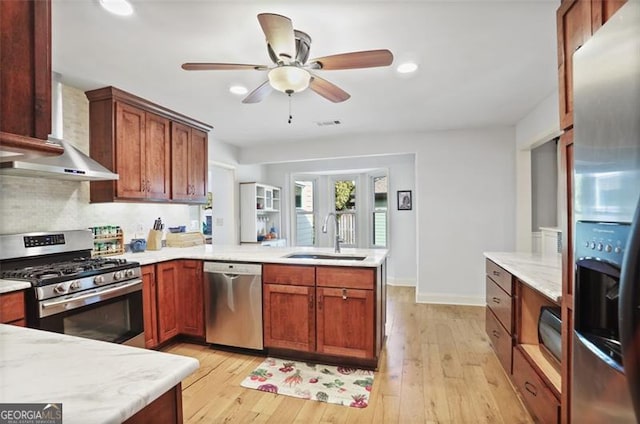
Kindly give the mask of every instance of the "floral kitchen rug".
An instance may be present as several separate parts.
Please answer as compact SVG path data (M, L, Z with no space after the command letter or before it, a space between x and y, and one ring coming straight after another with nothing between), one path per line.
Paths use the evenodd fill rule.
M368 407L369 396L374 378L374 371L353 368L339 367L286 360L275 358L267 358L240 384L244 387L278 394L360 408Z

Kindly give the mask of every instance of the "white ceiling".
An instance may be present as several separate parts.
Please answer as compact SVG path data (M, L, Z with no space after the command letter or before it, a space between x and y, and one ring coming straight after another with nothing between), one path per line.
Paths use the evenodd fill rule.
M112 85L212 125L215 139L241 146L376 132L420 131L512 125L557 88L555 13L560 1L482 1L381 1L371 0L331 2L304 0L279 2L263 1L204 1L132 0L136 14L125 18L112 15L101 9L97 1L53 0L53 69L61 74L65 83L87 90ZM230 85L243 84L251 91L266 79L266 73L257 71L186 72L179 67L184 62L226 62L270 65L263 34L256 17L261 12L277 13L290 17L295 28L308 33L312 39L310 58L351 51L387 48L393 52L395 60L391 67L339 71L318 71L319 75L340 86L353 96L344 103L334 104L309 90L292 96L293 124L287 124L289 106L286 94L274 92L260 104L241 104L242 97L228 92ZM418 72L408 77L396 73L394 65L409 58L420 65ZM316 121L342 121L340 126L317 126Z

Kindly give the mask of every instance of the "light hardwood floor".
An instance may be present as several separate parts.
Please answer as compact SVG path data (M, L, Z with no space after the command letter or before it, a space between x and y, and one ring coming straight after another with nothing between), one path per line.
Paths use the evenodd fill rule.
M231 353L193 344L180 343L167 347L164 351L195 357L201 362L199 370L183 382L183 410L186 423L365 423L532 423L531 419L513 389L490 345L484 329L484 307L415 304L414 288L388 287L388 333L385 347L376 373L368 408L360 409L305 400L247 389L240 386L241 381L262 361L263 357Z

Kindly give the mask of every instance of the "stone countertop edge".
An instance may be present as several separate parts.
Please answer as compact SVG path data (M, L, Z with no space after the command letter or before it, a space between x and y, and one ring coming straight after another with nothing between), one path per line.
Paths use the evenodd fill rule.
M484 256L503 268L528 286L540 293L555 303L560 304L562 297L562 260L560 254L548 255L544 255L539 253L523 252L484 252Z
M12 280L4 280L0 279L0 294L9 293L15 291L23 290L31 287L31 284L29 282Z
M189 259L207 261L245 262L250 263L271 263L305 265L311 266L315 265L353 267L379 267L388 255L388 249L367 249L343 248L341 253L335 255L350 256L367 256L364 260L359 261L353 260L303 259L289 258L285 256L295 253L335 254L333 248L297 247L270 247L258 245L230 245L226 246L202 245L183 248L165 247L159 250L147 250L143 252L135 253L129 252L122 255L110 256L110 258L123 258L129 261L139 262L143 266L172 260ZM25 281L6 280L0 279L0 294L27 289L32 285Z
M199 361L193 358L38 330L0 324L0 403L62 403L63 419L64 424L85 423L99 423L103 424L120 423L132 416L179 383L199 368Z
M257 245L223 246L204 245L184 248L167 247L154 251L148 250L144 252L134 253L129 252L119 256L115 256L138 262L142 265L148 265L161 262L180 259L190 259L201 260L258 263L273 263L303 265L320 265L350 267L376 267L382 264L389 251L385 249L365 249L345 248L337 255L346 256L366 256L365 260L340 260L287 258L286 256L296 253L317 254L335 254L333 248L289 247L269 247Z

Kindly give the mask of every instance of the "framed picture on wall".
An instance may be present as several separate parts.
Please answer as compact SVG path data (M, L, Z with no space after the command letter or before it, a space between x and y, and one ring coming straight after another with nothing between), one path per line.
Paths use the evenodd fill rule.
M412 194L411 190L405 190L401 191L397 191L397 209L400 210L411 210L412 208Z

